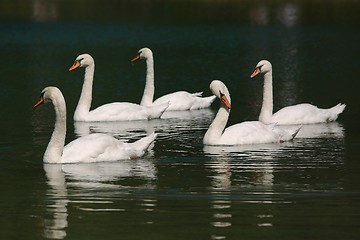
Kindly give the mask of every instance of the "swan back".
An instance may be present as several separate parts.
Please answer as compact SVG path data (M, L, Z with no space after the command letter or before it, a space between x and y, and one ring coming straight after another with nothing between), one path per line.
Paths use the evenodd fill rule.
M303 104L299 104L285 107L273 114L272 121L280 125L304 124L310 124L330 122L335 121L340 113L342 113L346 105L340 103L333 107L328 109L322 109L310 104L306 103L301 103Z
M218 97L221 101L221 104L217 114L209 128L204 136L203 143L207 145L232 145L251 144L274 143L292 140L300 129L299 127L290 132L284 131L273 125L266 125L258 121L248 121L239 123L231 126L225 129L229 115L231 106L231 100L229 92L226 86L221 81L215 80L210 84L210 88L214 95Z
M134 159L143 156L147 149L156 138L156 134L153 133L146 137L132 143L125 142L108 135L99 133L92 134L82 137L76 139L64 147L66 132L66 105L65 100L60 90L55 87L47 87L42 91L38 102L33 106L36 108L46 102L52 102L55 110L56 117L54 130L48 145L44 154L43 161L47 163L70 163L89 162L110 161L114 161L122 159Z
M85 53L78 56L75 60L73 65L69 69L70 72L80 67L84 67L85 71L84 80L80 97L79 101L74 113L74 121L118 121L141 120L146 120L154 118L160 118L161 116L168 106L169 105L154 106L148 107L126 102L117 102L105 104L98 107L90 111L92 99L92 92L94 76L95 66L94 59L90 55Z
M264 74L263 93L263 101L262 106L259 117L259 121L263 122L267 124L271 123L275 123L279 125L308 124L321 123L335 121L340 113L342 113L345 107L345 104L339 104L331 108L326 109L322 109L310 104L306 103L299 104L285 107L273 114L273 101L272 70L272 66L270 62L266 60L261 60L256 66L254 71L250 77L252 78L260 74Z
M116 161L122 159L135 159L144 155L146 151L151 144L156 138L155 132L132 143L128 143L114 138L114 137L105 134L99 133L95 133L77 139L71 142L64 147L64 151L61 159L62 163L98 162L111 161ZM86 148L86 151L83 149Z
M215 100L216 96L205 97L201 97L201 93L191 93L184 91L178 91L173 93L167 94L159 98L154 101L155 86L154 81L154 62L153 55L152 51L148 48L143 48L138 51L136 56L130 62L134 62L140 59L145 59L147 68L146 77L146 81L142 99L141 100L140 105L147 106L169 103L169 107L165 111L175 111L194 110L199 109L206 108L210 107L211 103Z

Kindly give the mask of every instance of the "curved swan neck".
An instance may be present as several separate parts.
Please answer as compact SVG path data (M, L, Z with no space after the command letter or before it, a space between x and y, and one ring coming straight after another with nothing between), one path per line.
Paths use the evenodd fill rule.
M84 120L84 116L89 112L91 106L92 98L92 91L94 74L95 64L93 63L85 68L84 81L79 101L76 109L74 115L74 120L76 121L80 121Z
M151 56L146 59L147 70L146 75L146 82L144 90L142 99L140 103L140 105L144 106L148 106L152 105L153 101L154 93L155 89L154 84L154 61L152 56Z
M53 100L54 107L56 116L54 129L50 140L46 150L43 158L44 162L51 163L61 163L61 158L63 151L65 142L66 132L66 105L63 96L58 96L58 98Z
M221 106L218 111L213 121L205 134L204 139L204 143L207 144L213 144L218 142L223 133L227 123L230 112L230 110L227 110L225 106L222 103Z
M261 111L259 117L259 121L266 123L271 123L272 119L273 109L273 96L272 77L272 70L264 74L263 94L263 101Z

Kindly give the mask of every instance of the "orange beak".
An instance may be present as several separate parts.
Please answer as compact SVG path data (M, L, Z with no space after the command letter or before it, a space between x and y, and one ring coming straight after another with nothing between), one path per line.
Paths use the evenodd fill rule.
M221 100L224 105L225 105L228 110L232 109L231 108L231 105L227 98L224 94L220 93L221 95Z
M33 108L35 109L36 108L40 105L44 103L44 98L41 96L37 103L35 104Z
M136 57L135 57L129 62L134 62L140 59L140 54L137 54Z
M260 68L256 68L253 73L252 73L250 77L252 78L256 76L261 73L261 72Z
M72 66L70 67L68 71L71 71L79 67L80 67L81 63L80 65L80 61L76 60Z

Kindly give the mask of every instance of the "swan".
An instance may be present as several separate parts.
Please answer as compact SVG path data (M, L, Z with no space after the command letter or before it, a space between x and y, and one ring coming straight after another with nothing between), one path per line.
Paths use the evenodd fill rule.
M229 92L224 83L218 80L213 80L210 85L210 89L215 96L221 100L221 105L212 123L209 127L203 139L203 143L206 145L232 145L253 144L276 143L292 140L296 135L301 127L297 127L288 132L278 127L273 124L267 125L259 121L248 121L239 123L226 128L225 127L227 123L231 107L231 100Z
M55 121L55 126L50 140L43 157L43 161L46 163L84 163L93 162L114 161L122 159L134 159L143 156L145 152L150 145L156 138L156 134L153 133L132 143L128 143L114 138L115 137L100 133L96 133L81 137L76 139L64 146L66 134L66 105L65 100L61 92L58 88L50 86L43 89L38 102L33 106L36 108L46 102L51 101L54 107L56 116Z
M340 113L344 111L346 105L340 103L333 107L328 109L321 109L313 105L306 103L299 104L291 106L285 107L273 114L273 100L272 77L272 66L270 62L266 60L261 60L256 66L254 71L250 77L253 78L261 73L264 73L263 100L261 111L259 117L259 121L266 123L275 123L278 125L307 124L323 123L328 122L335 121Z
M72 71L80 67L85 67L85 72L84 81L80 98L74 114L74 121L118 121L141 120L145 120L149 119L160 118L168 106L168 103L150 106L149 107L127 102L116 102L103 105L95 109L90 111L91 104L92 98L92 91L94 72L95 66L94 59L88 54L80 54L76 59L74 63L70 68L69 71Z
M148 48L143 48L138 51L136 56L130 62L134 62L140 59L145 59L147 67L146 78L146 82L144 91L142 99L140 105L145 106L151 106L155 104L162 104L168 102L170 103L166 111L176 111L193 110L207 108L212 104L216 97L214 96L202 97L202 92L195 93L191 93L184 91L179 91L165 95L157 99L153 102L155 88L154 85L154 64L153 55L152 51Z

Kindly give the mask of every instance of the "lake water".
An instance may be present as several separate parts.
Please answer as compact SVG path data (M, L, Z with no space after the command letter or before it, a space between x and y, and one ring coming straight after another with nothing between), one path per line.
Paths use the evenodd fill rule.
M34 1L20 6L13 2L1 0L5 10L0 16L1 81L0 98L2 106L0 145L0 179L1 183L0 214L0 239L271 239L357 239L360 233L360 109L359 78L360 60L359 3L355 1L330 1L326 4L312 1L275 1L271 3L225 1L156 1L152 4L140 0L135 3L91 1L85 6L81 0L73 4L69 1ZM129 122L74 124L72 117L80 94L84 73L83 69L68 73L68 69L79 54L88 53L94 57L96 64L92 107L115 101L140 102L145 81L145 63L141 61L131 65L130 61L141 47L149 47L154 51L156 97L179 90L194 92L203 91L205 96L210 95L209 84L214 79L221 79L229 87L233 104L229 124L256 119L260 111L262 96L262 78L248 78L259 60L266 59L272 61L274 78L274 109L302 102L309 102L324 108L342 102L347 104L345 111L335 123L304 126L296 139L288 143L226 147L211 147L202 145L202 139L219 106L218 100L207 110L168 114L165 119ZM60 165L43 164L42 157L53 129L54 113L51 104L32 110L41 90L51 84L61 89L67 101L68 123L67 143L78 136L94 132L103 132L132 141L144 136L153 129L160 134L155 144L142 159L107 163Z

